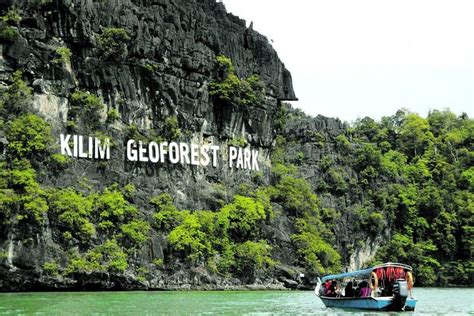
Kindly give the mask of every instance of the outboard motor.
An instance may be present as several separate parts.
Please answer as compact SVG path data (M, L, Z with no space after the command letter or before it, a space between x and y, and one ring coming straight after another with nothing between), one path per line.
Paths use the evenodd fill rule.
M408 288L407 281L402 279L398 279L400 280L396 280L393 286L393 293L394 297L393 300L392 309L398 311L404 310L405 305L408 295Z

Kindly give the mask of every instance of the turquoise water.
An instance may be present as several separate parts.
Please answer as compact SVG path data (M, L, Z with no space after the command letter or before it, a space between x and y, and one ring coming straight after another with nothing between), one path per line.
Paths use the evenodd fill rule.
M311 292L291 291L246 291L222 292L188 291L190 292L89 292L45 293L14 293L0 294L0 315L153 315L162 314L185 315L296 315L397 315L397 313L356 312L325 308L318 298ZM415 296L419 300L415 313L399 313L405 315L474 315L474 289L449 289L431 288L429 289L415 289Z

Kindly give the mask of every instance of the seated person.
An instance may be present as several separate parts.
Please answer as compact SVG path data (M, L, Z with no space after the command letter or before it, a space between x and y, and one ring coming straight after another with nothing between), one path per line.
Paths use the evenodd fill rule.
M371 289L368 287L363 287L365 288L361 288L361 297L369 297L371 294Z
M331 289L331 283L330 281L326 281L324 285L325 290L325 294L323 295L328 296L332 296Z
M337 289L337 281L335 280L334 279L326 289L326 296L331 297L336 297L337 295L336 291Z
M354 283L354 285L353 286L355 294L355 297L360 297L360 289L358 284L355 280Z
M353 288L353 284L350 280L350 282L348 282L345 288L345 297L355 297L355 289Z
M325 296L326 290L326 283L322 283L324 284L321 284L319 291L319 295L321 296Z
M364 281L359 284L359 296L362 297L369 297L371 294L371 289L369 287L367 282L365 281Z

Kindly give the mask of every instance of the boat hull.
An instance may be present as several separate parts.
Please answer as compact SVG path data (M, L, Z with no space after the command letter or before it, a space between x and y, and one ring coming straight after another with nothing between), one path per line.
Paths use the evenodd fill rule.
M320 298L326 307L331 307L347 309L379 310L395 310L393 302L393 297L381 297L375 298L371 297L359 298L328 297L320 296ZM416 306L416 299L412 298L407 298L404 308L401 310L409 311L413 311Z

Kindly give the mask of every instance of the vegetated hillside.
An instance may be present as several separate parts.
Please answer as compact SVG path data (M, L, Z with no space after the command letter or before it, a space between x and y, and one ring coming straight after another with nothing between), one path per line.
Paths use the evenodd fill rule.
M457 116L449 111L432 111L426 119L406 110L400 110L395 114L378 122L368 117L358 120L350 126L344 126L337 121L321 117L311 118L299 112L290 112L284 131L276 140L287 155L281 162L294 164L302 176L309 182L320 201L320 217L334 235L336 248L342 256L342 262L355 269L365 265L368 257L371 262L399 261L413 265L418 285L472 285L474 276L473 257L474 183L474 121L465 114Z
M437 110L426 119L404 111L379 123L365 118L351 127L331 118L311 118L281 102L295 99L288 72L266 39L214 1L107 1L72 3L65 1L20 2L1 4L0 35L0 290L69 289L101 289L274 288L311 286L316 275L364 266L371 260L402 261L414 265L418 284L451 283L472 285L473 120ZM131 138L145 142L176 141L219 145L223 154L230 145L260 149L260 171L231 169L223 163L215 168L166 163L151 165L124 161L125 142ZM101 161L66 157L59 154L59 133L79 134L112 139L111 159Z

